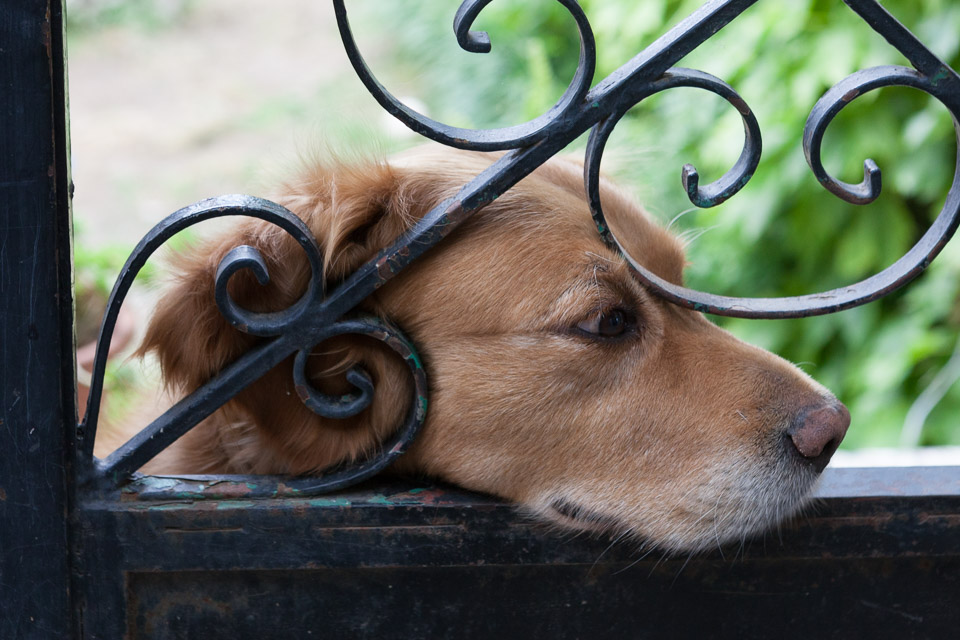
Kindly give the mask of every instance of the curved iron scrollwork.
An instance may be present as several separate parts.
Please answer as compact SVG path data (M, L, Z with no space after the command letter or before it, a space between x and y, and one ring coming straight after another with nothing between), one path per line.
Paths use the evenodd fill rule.
M227 294L227 282L236 271L250 269L262 284L270 279L265 263L253 247L235 247L220 264L214 284L217 303L224 316L239 330L269 338L180 402L108 458L91 466L92 476L119 482L259 377L294 353L294 378L303 403L318 414L335 419L355 415L369 405L374 391L369 375L357 368L346 374L357 392L331 399L310 386L304 374L306 353L322 340L346 333L360 333L383 341L406 360L414 380L416 397L404 423L377 456L318 478L290 481L304 492L330 491L373 475L408 446L425 419L427 393L425 375L411 343L395 328L375 318L344 318L362 300L446 236L464 220L503 193L583 133L590 131L584 166L585 191L601 237L631 264L637 277L655 293L676 304L714 314L754 318L800 317L830 313L862 304L900 288L926 268L960 225L960 151L954 180L941 213L917 244L889 268L854 285L817 294L780 298L733 298L695 291L662 280L631 257L605 223L599 188L600 160L609 135L626 112L650 96L675 87L695 87L719 95L741 113L745 135L743 150L735 165L717 181L701 186L696 168L685 164L680 177L690 200L698 207L712 207L735 195L750 180L759 163L762 147L759 123L746 102L723 80L698 70L673 66L758 0L711 0L591 89L596 63L596 45L590 25L576 0L557 0L575 20L580 42L579 65L565 93L546 113L524 124L498 129L477 130L452 127L433 120L400 103L375 77L363 59L351 32L344 0L332 0L342 40L358 76L382 106L411 129L438 142L465 149L508 152L463 187L455 197L436 206L410 230L330 292L323 291L320 251L309 230L295 215L276 204L245 196L228 196L199 203L171 215L145 237L126 264L112 294L99 339L86 421L80 425L81 463L91 460L107 350L121 301L149 255L176 232L201 220L227 215L252 216L268 220L296 238L306 254L314 277L301 299L284 311L256 314L240 308ZM883 86L907 86L922 90L940 101L953 115L960 142L960 77L874 0L843 0L910 61L913 67L887 66L857 71L834 86L815 105L804 128L803 149L815 176L830 191L849 203L870 203L880 193L881 172L872 159L864 162L864 181L857 186L840 182L826 172L820 158L823 136L833 117L856 97ZM470 28L490 0L464 0L454 18L454 33L462 49L479 54L491 50L490 36Z
M187 207L167 217L147 234L129 257L111 293L98 342L85 418L78 427L81 461L93 460L93 445L96 434L108 348L122 301L148 258L173 235L199 222L226 216L256 217L276 225L294 238L305 252L312 276L302 297L285 310L258 314L243 309L230 298L226 287L233 273L249 268L263 285L270 281L266 264L255 248L244 245L234 248L221 260L213 284L217 304L224 317L241 332L275 339L255 347L198 390L190 394L105 459L87 468L89 477L117 482L126 478L235 395L291 355L295 354L293 375L299 397L310 410L324 417L344 419L357 415L371 404L374 390L370 377L356 366L347 373L347 379L358 391L335 399L312 388L306 376L306 359L312 347L333 337L346 334L363 335L383 342L406 362L414 383L414 397L402 426L379 447L379 453L357 463L329 471L321 477L292 480L286 484L307 494L330 491L360 482L378 472L408 448L425 420L427 405L426 373L412 343L395 327L381 319L363 314L341 319L351 307L333 310L323 288L321 251L308 227L294 214L276 203L251 196L237 195L209 199Z
M564 97L546 114L520 127L492 130L453 130L415 114L389 94L369 71L351 36L343 0L334 0L341 32L350 60L367 87L385 108L418 133L453 146L475 149L526 149L532 152L521 154L501 170L526 174L585 131L591 131L585 160L585 187L600 236L627 259L638 278L653 292L674 303L708 313L749 318L803 317L831 313L863 304L898 289L924 271L960 225L960 163L941 215L912 249L887 269L858 283L822 293L783 298L741 298L715 295L671 284L645 268L627 252L605 223L598 187L599 165L604 145L616 123L631 108L648 97L663 90L681 86L702 88L723 97L741 113L745 129L744 149L734 167L713 184L701 186L696 168L685 165L680 176L691 202L698 207L713 207L737 193L750 180L759 161L761 147L760 128L749 106L723 81L700 71L671 66L758 1L754 0L712 0L586 93L579 103L566 100L594 68L593 40L588 27L569 1L560 0L576 19L581 41L580 65ZM960 122L960 76L931 52L875 0L843 0L916 67L879 67L853 73L825 94L810 113L803 140L804 151L816 178L830 191L850 203L865 204L876 198L880 190L880 168L871 160L865 161L865 180L859 185L848 185L828 176L819 159L823 134L833 117L852 99L874 89L891 85L914 87L938 99ZM454 27L462 49L476 52L489 51L490 41L486 33L465 37L461 18L472 20L489 1L463 2Z
M567 89L555 105L542 115L524 124L498 129L468 129L449 126L431 119L406 106L389 92L375 77L360 53L349 26L343 0L333 0L342 40L352 64L361 80L376 100L389 112L414 131L433 140L452 147L481 151L505 150L536 144L552 133L554 124L578 109L590 87L596 67L596 46L592 30L586 17L576 0L556 0L568 10L575 20L580 40L580 54L577 70ZM493 0L464 0L454 17L454 33L461 48L472 53L488 53L491 49L491 40L486 32L471 31L470 28L479 14Z

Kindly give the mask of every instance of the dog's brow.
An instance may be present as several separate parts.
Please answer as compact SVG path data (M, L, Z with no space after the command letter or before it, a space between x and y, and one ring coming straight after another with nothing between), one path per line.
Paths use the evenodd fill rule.
M593 262L586 265L580 274L569 285L560 296L557 301L560 306L569 308L578 307L590 303L593 308L601 308L625 303L630 300L636 300L636 294L616 276L615 270L602 263Z

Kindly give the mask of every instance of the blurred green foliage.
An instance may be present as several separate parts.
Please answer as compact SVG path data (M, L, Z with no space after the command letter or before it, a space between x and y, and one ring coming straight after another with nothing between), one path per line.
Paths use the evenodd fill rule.
M938 212L952 180L957 153L951 117L943 106L918 90L886 88L857 98L830 126L824 144L824 165L840 180L860 182L863 159L874 158L884 172L884 192L876 202L863 208L842 202L821 188L805 163L800 142L804 123L815 102L830 86L856 70L882 64L907 64L906 60L839 0L761 1L680 63L715 74L737 89L757 115L763 134L763 157L757 174L740 194L717 208L693 211L680 185L680 167L688 161L698 167L704 182L714 180L734 164L742 145L743 129L737 112L711 93L679 88L653 97L632 109L616 128L604 158L604 169L630 187L650 211L689 240L688 285L712 292L745 296L797 295L848 284L883 269L903 254L921 235ZM482 12L473 28L490 32L494 50L485 56L459 51L451 30L452 18L459 2L372 1L356 20L361 51L377 51L374 71L397 96L417 96L432 117L454 125L482 127L511 125L543 113L561 94L576 67L578 53L575 23L555 0L495 1ZM716 320L745 339L794 360L850 406L855 422L844 444L849 447L896 445L907 409L952 354L960 329L960 243L953 241L922 278L903 291L870 305L830 316L792 321ZM700 0L580 0L597 37L599 81L701 5ZM953 0L887 0L883 5L956 69L960 64L960 5ZM960 444L960 385L955 385L930 416L922 435L922 444Z

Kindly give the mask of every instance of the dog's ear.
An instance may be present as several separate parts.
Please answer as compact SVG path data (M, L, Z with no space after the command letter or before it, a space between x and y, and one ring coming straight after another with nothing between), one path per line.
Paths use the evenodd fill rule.
M223 453L231 459L193 471L256 472L256 465L239 464L237 460L269 460L280 461L282 470L292 473L307 473L365 454L402 422L413 390L404 363L389 350L370 338L344 336L316 346L309 361L308 378L316 390L336 396L352 390L343 374L357 364L370 374L376 389L372 405L353 418L340 420L322 418L303 406L294 389L292 356L240 394L204 426L209 429L219 421L224 428L247 420L256 425L258 438L247 438L252 446L270 449L253 456L248 452ZM257 248L267 265L271 283L262 287L247 270L233 275L228 287L231 297L243 308L258 312L287 309L304 291L311 273L301 247L285 232L263 221L244 220L230 233L182 252L172 260L177 271L172 285L159 302L140 351L157 353L166 384L182 394L197 388L260 340L233 328L221 314L214 299L214 279L219 262L234 247L245 244ZM408 228L423 212L434 194L424 193L419 185L383 163L351 167L314 167L286 187L278 201L302 218L314 233L323 251L325 280L334 285ZM378 313L375 299L364 301L365 311Z

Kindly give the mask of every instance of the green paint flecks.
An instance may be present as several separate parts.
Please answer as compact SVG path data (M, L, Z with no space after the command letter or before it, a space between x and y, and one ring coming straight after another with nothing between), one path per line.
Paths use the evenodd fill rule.
M344 498L320 498L316 499L311 499L309 502L310 505L316 507L332 507L336 506L343 507L347 507L351 506L351 500Z

